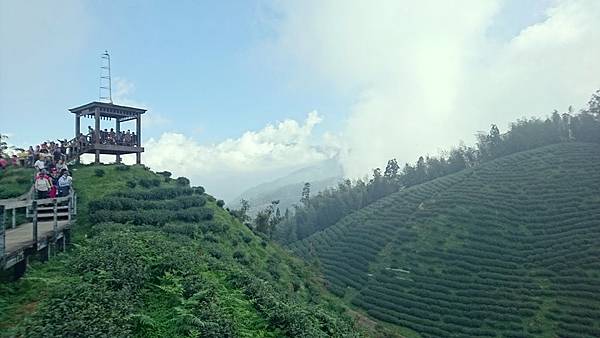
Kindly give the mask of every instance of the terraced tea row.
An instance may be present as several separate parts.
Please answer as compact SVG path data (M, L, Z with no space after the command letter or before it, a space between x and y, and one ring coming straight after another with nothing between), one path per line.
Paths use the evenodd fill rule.
M290 248L308 259L318 257L331 290L340 295L350 297L352 302L375 318L413 329L426 337L498 337L600 337L600 214L600 148L597 144L565 143L511 155L465 171L401 191L347 217L335 225L300 242L294 243Z

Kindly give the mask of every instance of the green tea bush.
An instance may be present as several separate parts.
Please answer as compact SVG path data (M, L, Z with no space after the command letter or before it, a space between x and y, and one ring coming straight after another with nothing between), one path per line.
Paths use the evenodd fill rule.
M190 183L189 179L185 177L179 177L176 179L176 183L181 186L188 187L189 187Z
M105 171L102 169L95 169L94 171L94 175L98 177L103 177L105 175Z
M38 310L27 322L25 329L24 336L33 338L60 337L127 337L133 335L133 326L129 318L134 309L136 302L128 290L114 290L105 285L85 282L79 282L55 289L46 301L41 304Z

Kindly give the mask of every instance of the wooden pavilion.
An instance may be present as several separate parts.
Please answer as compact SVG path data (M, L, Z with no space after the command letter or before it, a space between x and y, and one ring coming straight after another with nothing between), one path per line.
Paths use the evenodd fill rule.
M75 114L75 140L80 140L77 149L76 154L78 162L80 155L86 153L95 154L95 163L100 163L100 154L105 154L116 155L116 162L121 163L121 155L128 154L136 154L136 163L141 164L141 153L145 151L141 144L141 116L147 110L133 107L117 105L112 103L102 102L92 102L75 108L69 109L71 113ZM120 123L135 120L136 122L135 134L127 134L128 141L124 142L113 137L106 137L105 133L101 130L100 120L112 120L115 119L114 135L123 135ZM81 133L81 117L93 118L95 120L94 127L86 136Z

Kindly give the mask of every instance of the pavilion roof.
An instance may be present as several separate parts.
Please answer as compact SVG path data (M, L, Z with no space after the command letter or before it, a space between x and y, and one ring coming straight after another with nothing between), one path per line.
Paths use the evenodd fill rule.
M99 110L99 115L103 117L116 118L121 118L134 117L139 114L143 114L147 111L144 109L134 107L118 105L112 103L102 102L97 102L95 101L75 108L69 109L70 112L75 114L82 115L90 115L95 113L95 109L98 108Z

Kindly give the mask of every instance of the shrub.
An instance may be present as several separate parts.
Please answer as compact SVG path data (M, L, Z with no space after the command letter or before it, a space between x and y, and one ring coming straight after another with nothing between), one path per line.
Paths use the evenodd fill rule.
M150 187L154 186L153 180L144 178L138 180L139 185L143 187L144 188L152 188Z
M99 177L103 177L105 175L105 171L102 169L95 169L94 173L95 175L95 176Z
M222 200L217 200L217 203L216 203L218 207L223 208L225 204L226 203Z
M167 182L169 181L171 176L172 176L172 173L168 171L163 171L161 172L157 172L157 174L163 176L165 182Z
M181 186L186 186L186 187L190 185L190 182L188 178L184 177L179 177L176 179L176 183Z
M100 284L78 283L65 288L58 288L27 323L24 336L31 337L124 337L133 335L133 327L128 317L134 310L133 304L135 303L127 290L114 291Z
M19 184L31 183L31 179L23 177L18 177L17 179L16 177L16 182Z
M126 182L127 187L132 188L132 189L136 187L137 183L135 181L131 180L130 180Z
M118 171L129 171L131 167L126 165L117 165L116 167L115 165L115 170Z

